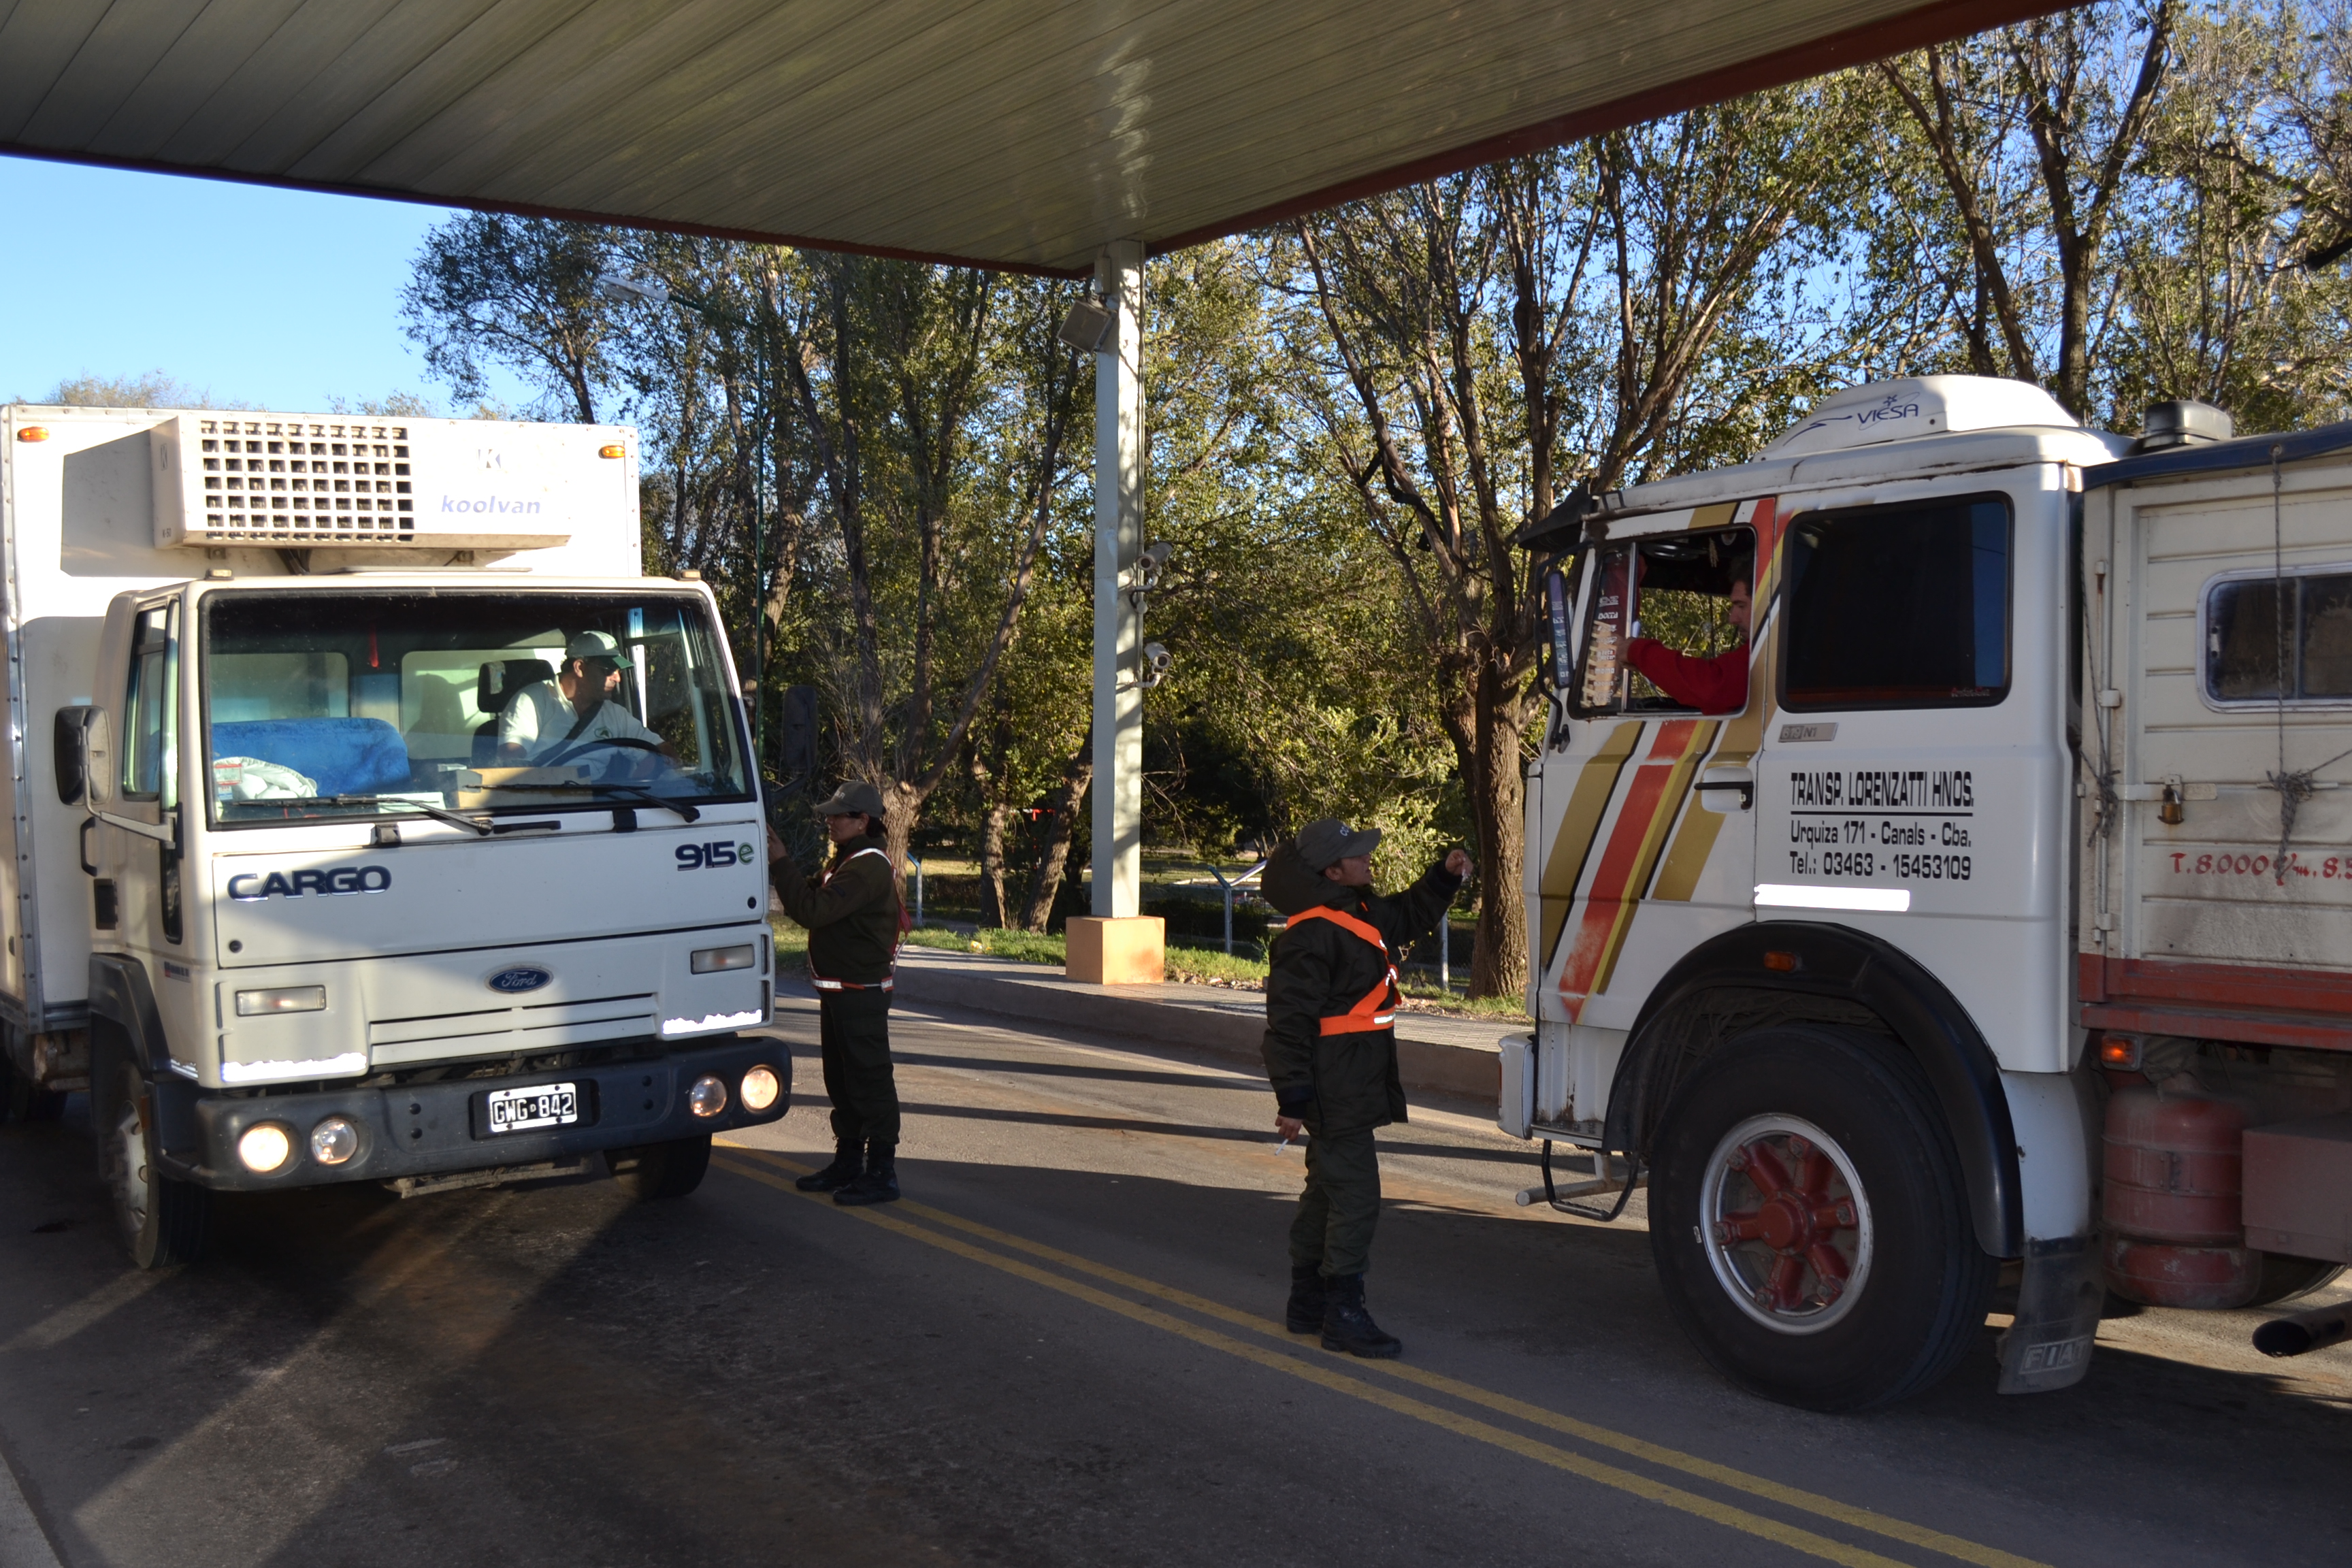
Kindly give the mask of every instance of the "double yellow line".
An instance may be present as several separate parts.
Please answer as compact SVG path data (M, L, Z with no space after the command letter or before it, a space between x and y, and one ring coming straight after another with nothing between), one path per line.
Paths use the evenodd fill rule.
M1301 1343L1278 1326L1216 1301L908 1200L889 1207L841 1208L817 1194L799 1194L789 1179L814 1168L768 1152L729 1144L715 1168L812 1201L901 1236L1243 1360L1739 1531L1852 1568L1907 1568L1894 1559L1417 1398L1351 1373L1382 1375L1776 1505L1986 1568L2046 1568L2032 1560L1759 1477L1402 1363L1346 1360L1296 1349ZM1058 1268L1285 1344L1278 1352L1004 1255L1008 1250L1043 1259ZM986 1240L995 1251L946 1232Z

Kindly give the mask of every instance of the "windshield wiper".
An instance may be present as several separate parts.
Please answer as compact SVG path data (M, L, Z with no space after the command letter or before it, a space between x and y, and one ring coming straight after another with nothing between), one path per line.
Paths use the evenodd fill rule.
M319 804L386 805L420 814L450 826L470 831L480 837L489 837L497 830L492 826L439 807L406 799L372 795L337 795L310 797Z
M611 792L640 804L671 810L690 825L698 820L701 812L692 805L663 797L641 785L585 781L562 781L542 784L495 783L483 785L488 790L530 792L566 791Z

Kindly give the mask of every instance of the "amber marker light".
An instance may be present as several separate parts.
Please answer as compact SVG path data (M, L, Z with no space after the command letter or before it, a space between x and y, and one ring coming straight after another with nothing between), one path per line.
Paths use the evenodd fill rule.
M615 443L604 445L598 449L600 458L607 459L619 459L625 456L625 448L623 445Z
M1793 973L1800 967L1799 955L1793 952L1769 951L1764 954L1763 962L1766 968L1778 973Z
M18 429L16 438L23 442L43 442L50 438L51 432L46 426L25 426Z
M2140 1043L2136 1037L2119 1035L2103 1036L2099 1052L2102 1067L2127 1071L2138 1069L2141 1064Z

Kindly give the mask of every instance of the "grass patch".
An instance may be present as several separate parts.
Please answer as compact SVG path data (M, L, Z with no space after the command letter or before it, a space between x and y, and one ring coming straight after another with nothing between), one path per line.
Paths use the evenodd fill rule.
M1230 985L1262 987L1269 970L1266 962L1244 954L1226 954L1222 950L1170 945L1165 950L1165 967L1170 979L1197 983L1221 983Z
M989 928L969 936L950 928L924 926L905 932L904 944L944 951L976 952L1019 962L1062 967L1067 960L1064 935Z

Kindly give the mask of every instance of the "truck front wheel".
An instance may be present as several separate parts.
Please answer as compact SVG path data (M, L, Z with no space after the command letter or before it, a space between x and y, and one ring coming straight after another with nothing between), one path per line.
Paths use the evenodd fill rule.
M163 1175L158 1157L159 1140L149 1087L136 1067L119 1053L105 1052L92 1062L92 1121L100 1175L133 1266L147 1270L194 1261L204 1250L209 1226L209 1193L199 1185Z
M698 1188L709 1169L712 1140L708 1134L613 1152L610 1161L616 1179L643 1201L673 1199L687 1196Z
M1981 1327L1998 1265L1976 1245L1958 1159L1926 1081L1897 1046L1855 1031L1796 1024L1739 1037L1705 1063L1671 1100L1652 1155L1651 1246L1673 1313L1706 1359L1733 1381L1782 1402L1824 1411L1857 1411L1888 1404L1926 1389L1951 1371Z

